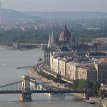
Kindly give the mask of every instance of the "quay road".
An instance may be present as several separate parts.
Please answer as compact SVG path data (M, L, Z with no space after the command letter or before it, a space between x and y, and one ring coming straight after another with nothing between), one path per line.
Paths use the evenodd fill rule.
M29 73L31 76L32 77L36 78L36 79L39 83L46 84L49 86L47 87L58 88L64 88L64 85L59 83L57 83L51 80L47 80L49 79L43 77L39 75L38 74L32 67L29 71Z
M36 65L35 66L35 67L30 69L29 72L31 75L45 82L47 82L51 84L53 86L59 88L65 88L64 85L64 84L57 83L52 80L47 80L49 79L42 77L44 76L38 75L39 74L35 71L40 71L41 70L47 74L49 74L55 76L57 75L53 73L52 70L46 68L43 64L44 63L40 63ZM71 83L72 83L72 82L63 78L62 77L63 80L68 82ZM51 72L52 72L52 73L51 74Z
M53 89L58 92L54 92L54 93L58 93L59 92L60 93L61 92L61 93L64 93L65 90L65 94L67 92L67 93L84 93L83 91L73 90L67 88L65 88L63 84L57 83L52 80L49 80L47 78L45 78L39 75L38 74L34 69L32 68L29 70L29 73L30 73L31 77L33 77L36 78L36 82L42 84L45 87L46 90L50 90L50 93L51 93L51 91L53 91ZM39 71L41 69L44 70L42 69L42 64L38 64L38 65L36 65L36 69ZM59 91L58 91L59 88ZM37 67L37 66L39 66ZM38 67L40 67L38 68ZM39 69L39 68L41 68Z

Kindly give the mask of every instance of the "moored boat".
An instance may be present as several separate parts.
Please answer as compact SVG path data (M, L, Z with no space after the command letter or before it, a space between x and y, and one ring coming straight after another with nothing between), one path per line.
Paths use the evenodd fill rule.
M96 102L93 100L85 100L83 101L91 104L95 104Z

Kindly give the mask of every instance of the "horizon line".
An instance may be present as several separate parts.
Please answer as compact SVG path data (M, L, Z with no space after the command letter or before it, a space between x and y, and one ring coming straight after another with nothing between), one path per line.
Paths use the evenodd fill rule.
M51 13L53 12L54 13L59 13L63 12L68 13L66 12L75 13L107 13L107 12L101 11L24 11L13 9L6 8L2 8L2 9L7 10L12 10L20 12L33 12L44 13L48 13L46 12Z

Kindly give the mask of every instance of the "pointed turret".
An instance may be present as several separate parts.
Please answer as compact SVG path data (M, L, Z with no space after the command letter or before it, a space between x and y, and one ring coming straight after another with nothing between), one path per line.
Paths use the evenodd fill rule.
M48 47L49 48L55 47L54 46L54 36L53 32L50 34L49 34Z
M48 46L48 48L51 48L51 35L49 34Z
M51 36L51 43L54 44L54 35L52 31Z

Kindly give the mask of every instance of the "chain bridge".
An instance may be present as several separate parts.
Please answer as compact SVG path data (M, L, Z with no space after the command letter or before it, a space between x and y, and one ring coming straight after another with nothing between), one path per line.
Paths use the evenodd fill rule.
M0 86L0 94L20 94L20 100L23 101L32 101L31 94L36 93L52 93L54 94L63 93L61 94L66 93L85 93L85 90L84 92L79 90L74 90L66 89L56 88L52 86L50 86L46 83L39 83L35 80L33 80L28 76L22 76L21 80L19 81L8 84L7 84Z

